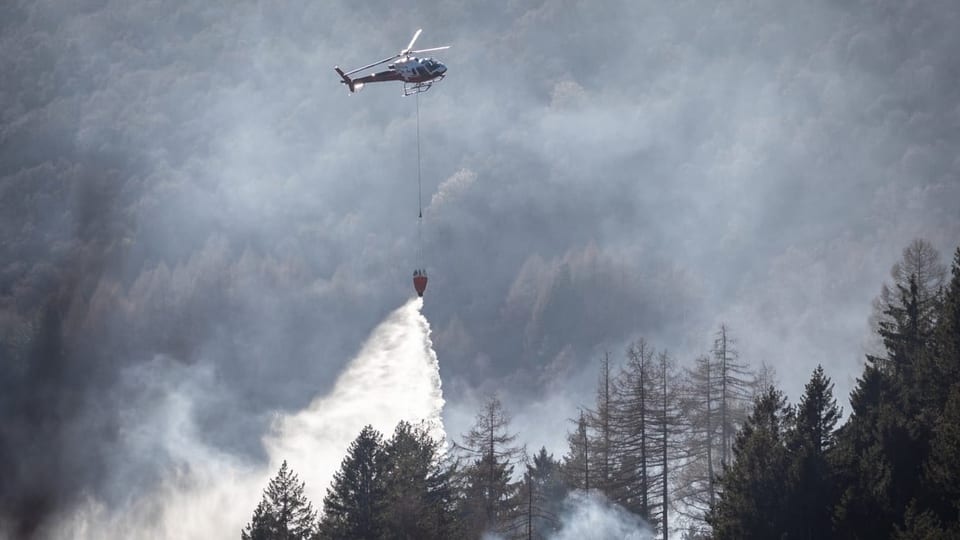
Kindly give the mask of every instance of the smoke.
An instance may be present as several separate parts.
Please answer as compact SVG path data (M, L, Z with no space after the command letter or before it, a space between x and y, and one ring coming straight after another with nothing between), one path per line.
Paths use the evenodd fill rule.
M550 540L578 540L586 538L613 538L625 540L655 540L655 534L652 528L640 518L607 499L599 492L586 492L577 490L570 493L563 502L563 513L559 516L560 528L556 534L549 536ZM487 531L482 536L482 540L503 540L504 537L497 533Z
M573 491L564 502L565 512L560 516L561 526L560 530L551 540L572 540L586 538L615 538L627 540L654 540L654 531L643 520L608 500L598 493L585 493L581 491Z
M438 362L430 336L430 325L420 311L424 302L416 297L397 309L375 328L359 352L339 376L330 394L315 399L307 408L296 413L277 416L263 442L269 456L268 463L252 463L202 442L194 417L214 374L209 368L179 366L151 391L163 389L163 397L149 417L124 431L128 447L167 456L171 463L158 487L151 492L136 494L119 507L110 507L94 497L87 497L70 513L39 536L54 538L89 539L116 538L170 539L189 538L235 538L249 520L266 484L284 459L306 484L306 494L316 508L321 507L323 496L348 447L367 423L388 435L399 421L426 422L434 438L445 439L441 416L443 402ZM153 371L169 370L171 366L159 358L152 366L138 369Z

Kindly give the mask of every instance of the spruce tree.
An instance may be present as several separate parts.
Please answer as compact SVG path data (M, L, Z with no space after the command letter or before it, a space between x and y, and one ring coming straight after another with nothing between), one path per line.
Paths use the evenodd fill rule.
M524 538L546 538L554 536L559 530L559 518L564 500L569 490L561 475L560 464L543 446L527 467L524 484L521 490L521 505L527 527L522 531Z
M955 253L951 271L951 279L944 292L940 315L935 333L935 361L937 381L929 391L942 395L942 413L938 415L933 431L929 458L924 468L924 486L929 496L929 504L939 517L946 522L960 522L960 246Z
M883 537L926 524L929 494L923 478L924 466L930 453L934 426L943 409L946 392L951 383L943 366L939 328L944 315L942 290L943 272L936 251L925 241L917 240L905 249L903 260L895 264L891 272L894 282L892 286L884 285L875 305L881 316L875 317L877 329L886 349L883 355L868 355L864 374L851 396L852 415L841 431L834 459L844 489L835 512L835 528L839 535L851 538L870 538Z
M572 489L581 489L588 492L591 488L590 481L589 439L587 431L587 423L585 415L581 409L578 419L570 421L575 423L577 429L567 434L568 452L564 455L561 467L561 473L566 484Z
M256 508L251 521L241 533L242 540L302 540L312 538L315 532L316 513L304 494L305 485L288 467L284 460L277 474L269 483L260 502Z
M945 404L952 385L960 382L960 246L955 252L951 270L951 279L944 289L936 326L933 332L934 352L934 375L926 378L930 383L928 390L937 403Z
M946 277L946 269L940 259L940 254L929 241L917 238L903 249L901 258L891 266L890 275L892 282L883 284L879 295L874 301L871 321L878 335L884 325L889 326L893 321L890 314L891 309L903 308L902 292L910 289L910 281L916 286L918 312L926 323L925 326L932 326L932 318L935 314L939 302L938 296Z
M789 537L810 539L831 537L832 515L836 499L836 478L827 456L836 443L835 427L842 414L833 395L833 383L824 373L822 366L817 365L796 408L795 421L789 440L791 465L789 471L789 495L788 506L794 509Z
M936 426L931 446L931 452L924 471L925 485L929 491L931 508L944 522L952 522L955 529L960 526L960 382L956 382L953 386L942 415Z
M890 486L891 464L880 442L882 429L889 433L891 410L895 405L896 394L892 378L876 365L868 364L850 396L851 416L837 434L837 445L831 460L837 473L840 486L840 498L834 511L834 526L838 538L882 538L890 535L893 521L889 491Z
M434 440L423 426L414 426L404 420L397 425L391 438L384 444L381 456L384 491L384 502L382 520L384 532L391 538L402 539L434 539L447 538L455 535L453 498L452 487L450 482L451 472L442 464L439 452L439 442Z
M785 440L785 429L790 423L790 411L781 392L772 387L756 399L753 411L737 435L732 452L733 461L719 478L721 489L707 516L707 521L712 526L715 539L762 539L779 538L787 526L790 509L786 507L787 500L783 478L788 462Z
M383 446L381 434L368 424L349 447L348 454L343 460L340 469L336 473L324 499L324 513L319 525L320 537L334 539L344 538L359 539L378 539L383 531L382 523L386 496L385 480L383 473Z

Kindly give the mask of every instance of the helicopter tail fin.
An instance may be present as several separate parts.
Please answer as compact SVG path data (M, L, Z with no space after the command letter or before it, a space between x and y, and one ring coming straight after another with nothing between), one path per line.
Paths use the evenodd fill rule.
M351 78L346 75L338 66L335 66L335 70L341 77L343 83L348 85L350 92L353 93L360 88L355 88L358 86L362 87L362 84L356 85Z

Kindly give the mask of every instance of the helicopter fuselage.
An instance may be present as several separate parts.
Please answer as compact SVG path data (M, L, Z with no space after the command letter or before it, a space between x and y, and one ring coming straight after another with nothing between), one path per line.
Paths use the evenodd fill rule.
M364 83L400 80L411 83L421 83L433 80L443 76L448 69L442 63L431 58L424 58L408 57L388 66L388 70L353 79L357 83Z

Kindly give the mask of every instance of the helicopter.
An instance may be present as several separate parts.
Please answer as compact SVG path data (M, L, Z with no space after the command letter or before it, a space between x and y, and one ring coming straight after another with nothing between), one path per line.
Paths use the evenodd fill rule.
M450 49L446 46L417 50L411 50L423 29L418 29L406 48L402 49L398 54L371 64L350 71L345 73L338 65L333 68L341 76L342 82L347 85L351 93L358 91L367 83L391 81L404 81L403 95L408 96L424 92L430 89L433 84L443 79L447 70L446 66L440 62L431 58L419 58L413 55L422 53ZM387 70L352 79L349 75L395 60L397 61L387 66Z

